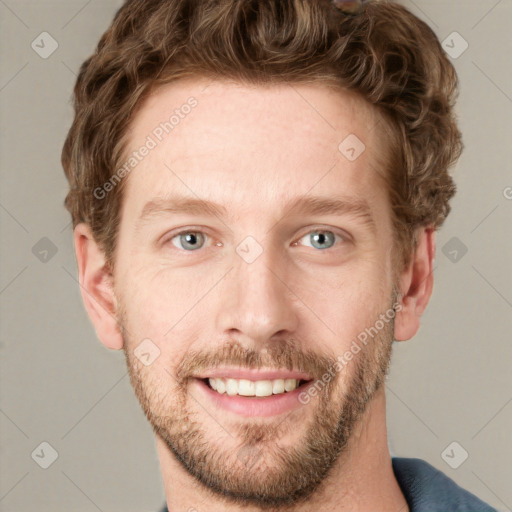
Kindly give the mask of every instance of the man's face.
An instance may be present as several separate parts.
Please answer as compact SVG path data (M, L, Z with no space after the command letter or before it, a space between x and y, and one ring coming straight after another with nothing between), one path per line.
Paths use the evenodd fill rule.
M216 493L246 503L270 507L289 504L314 492L339 457L349 451L351 435L387 371L393 336L393 321L377 322L395 303L391 249L393 240L390 205L383 182L386 143L377 113L359 97L318 86L285 85L253 88L225 83L188 80L174 83L157 91L142 107L131 126L128 153L140 148L150 135L157 143L126 178L115 270L115 290L132 385L152 427L188 472ZM201 379L217 370L237 368L301 372L312 381L288 396L276 394L266 398L219 395ZM197 103L162 140L158 141L154 130L193 96ZM179 212L170 198L164 210L160 201L170 197L215 202L220 208L215 214L190 208ZM351 205L367 202L368 215L345 208L337 212L318 207L321 200L341 200ZM352 347L355 339L360 349L346 364L335 366L336 360ZM358 341L358 335L373 327L367 343ZM136 357L139 344L149 356ZM317 394L303 395L317 385ZM150 214L145 206L156 199ZM317 205L316 211L300 208ZM286 205L299 201L293 210Z

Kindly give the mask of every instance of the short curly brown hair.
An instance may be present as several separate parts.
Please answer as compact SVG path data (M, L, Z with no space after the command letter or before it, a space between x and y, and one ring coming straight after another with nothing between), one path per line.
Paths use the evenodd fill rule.
M110 180L123 158L129 124L146 97L158 85L189 77L225 78L248 84L299 83L321 83L355 91L380 112L387 128L391 154L386 172L395 233L395 272L406 267L416 246L415 229L421 226L440 227L450 211L449 201L457 190L448 170L461 154L463 146L453 109L458 92L457 75L434 32L404 7L391 1L370 0L362 13L354 17L343 14L328 0L127 0L117 13L111 25L101 38L94 54L82 64L74 90L75 117L62 150L62 164L71 187L64 204L72 216L74 228L80 221L89 223L95 239L104 252L108 266L113 269L124 180L103 198L97 198L93 191Z

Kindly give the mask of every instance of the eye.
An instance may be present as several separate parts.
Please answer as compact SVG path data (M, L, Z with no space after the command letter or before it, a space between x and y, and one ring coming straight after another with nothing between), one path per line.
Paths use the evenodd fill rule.
M205 244L207 236L203 232L194 230L184 230L168 238L163 244L170 242L176 247L187 252L193 252L202 248ZM302 243L301 245L311 246L316 249L323 250L332 248L335 244L337 239L344 241L349 239L328 229L316 229L303 236L298 240L307 240L306 244ZM292 245L296 246L299 242L294 242Z
M201 248L204 244L205 239L205 235L201 232L197 231L183 231L169 239L173 244L180 249L184 249L188 252L190 248L193 252L196 249Z
M336 240L336 236L343 240L345 239L332 231L324 229L318 229L309 232L304 236L300 240L305 239L311 242L311 246L317 249L323 250L328 249L335 245ZM296 245L297 243L293 244Z

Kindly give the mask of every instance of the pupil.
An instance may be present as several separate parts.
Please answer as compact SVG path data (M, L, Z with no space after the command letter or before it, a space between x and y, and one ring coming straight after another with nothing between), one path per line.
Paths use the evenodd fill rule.
M326 243L327 242L328 244L328 238L325 234L321 232L317 232L317 233L313 235L315 243L318 244L322 245Z
M194 249L196 245L197 247L198 245L198 238L195 232L189 232L181 235L183 243L184 246L190 248Z

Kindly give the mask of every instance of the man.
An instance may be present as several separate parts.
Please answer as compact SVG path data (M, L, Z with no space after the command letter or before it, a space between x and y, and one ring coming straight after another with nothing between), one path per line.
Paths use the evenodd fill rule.
M123 349L134 390L155 433L167 502L165 510L173 511L455 511L485 511L493 509L420 459L391 458L387 444L384 383L394 342L413 338L432 292L435 233L448 215L455 186L448 172L463 148L453 112L457 77L432 30L400 5L388 2L335 2L307 0L131 0L123 5L93 54L82 66L75 88L75 118L64 147L62 162L71 186L65 204L73 216L75 244L83 301L100 340L110 349Z

